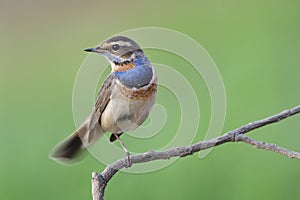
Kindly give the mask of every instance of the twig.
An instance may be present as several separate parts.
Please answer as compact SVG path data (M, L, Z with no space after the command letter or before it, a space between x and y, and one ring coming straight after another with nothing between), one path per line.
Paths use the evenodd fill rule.
M270 144L265 142L261 142L248 137L244 135L238 135L236 139L238 140L236 141L242 141L251 145L259 149L263 149L274 152L284 155L290 158L293 158L300 159L300 154L297 152L290 150L287 149L279 146L275 144Z
M283 148L278 146L274 144L270 144L252 139L243 135L247 133L261 127L274 123L278 122L284 119L294 115L300 113L300 105L288 110L282 111L282 112L273 116L260 120L255 121L234 130L228 132L223 135L216 138L203 141L187 146L172 148L165 151L150 151L146 153L138 154L131 157L132 164L149 162L155 160L168 159L172 157L184 157L192 154L199 151L207 149L229 142L244 142L253 146L259 149L263 149L278 153L286 156L290 158L300 159L300 153ZM104 171L100 175L93 171L92 178L92 192L93 200L104 200L104 195L105 189L108 183L115 174L121 169L127 167L125 159L121 159L107 166Z

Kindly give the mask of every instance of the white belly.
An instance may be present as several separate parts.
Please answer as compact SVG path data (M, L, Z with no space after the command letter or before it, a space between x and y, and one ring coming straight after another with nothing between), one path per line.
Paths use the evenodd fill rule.
M101 125L102 129L106 132L119 133L128 131L133 130L143 123L148 116L151 110L155 100L156 93L154 92L146 98L136 99L130 99L123 94L119 89L116 89L112 92L111 99L101 117ZM156 87L155 90L156 92Z

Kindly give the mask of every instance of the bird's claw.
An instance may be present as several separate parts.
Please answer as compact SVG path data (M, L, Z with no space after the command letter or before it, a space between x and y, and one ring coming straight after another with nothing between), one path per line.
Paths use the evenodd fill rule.
M124 159L125 163L125 168L128 168L132 166L132 161L130 153L127 151Z

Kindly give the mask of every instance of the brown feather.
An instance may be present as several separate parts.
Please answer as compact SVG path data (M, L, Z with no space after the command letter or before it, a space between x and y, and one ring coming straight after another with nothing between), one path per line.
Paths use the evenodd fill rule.
M63 161L63 162L66 161L73 159L79 152L83 147L83 143L81 139L87 132L87 127L84 125L75 132L68 137L56 146L54 148L52 151L50 156L55 159Z
M90 116L87 120L79 129L64 140L53 149L50 155L53 158L59 161L66 162L71 161L75 157L76 157L80 150L85 148L89 145L96 141L104 132L101 128L99 124L100 124L101 115L105 109L110 99L112 88L115 83L113 74L110 74L106 79L103 84L98 95L94 110Z

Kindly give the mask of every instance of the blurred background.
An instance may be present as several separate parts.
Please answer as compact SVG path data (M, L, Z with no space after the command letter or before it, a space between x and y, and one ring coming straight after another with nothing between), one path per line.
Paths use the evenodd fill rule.
M202 1L138 1L111 2L107 1L39 1L35 0L19 1L0 0L1 47L0 52L0 87L1 91L0 108L0 199L89 199L91 190L90 180L92 171L100 172L106 167L90 155L80 164L67 167L50 160L48 155L53 146L75 129L72 113L72 90L77 71L86 56L82 49L95 45L114 34L137 27L157 26L177 30L193 38L205 48L218 66L224 82L227 98L227 113L223 133L252 121L266 117L300 104L299 82L300 62L299 56L300 50L300 2L279 0L253 1L222 0ZM180 159L166 168L154 172L140 174L118 173L111 181L106 190L106 199L237 199L300 199L300 162L274 153L256 149L242 143L220 145L203 159L199 159L198 154ZM251 137L300 151L299 116L295 116L282 122L248 133ZM194 142L203 139L210 119L210 104L209 95L202 80L195 80L185 71L187 78L192 82L199 82L199 90L195 89L200 100L201 118L197 135ZM128 147L142 152L152 149L158 150L162 145L172 139L173 129L169 128L159 135L147 140L138 140L125 135L123 138ZM176 67L177 61L171 56L163 52L158 55L149 49L148 53L150 60ZM167 126L176 128L179 118L180 112L174 112L168 121ZM161 87L157 98L169 102L167 92ZM176 102L174 101L169 109L176 110Z

